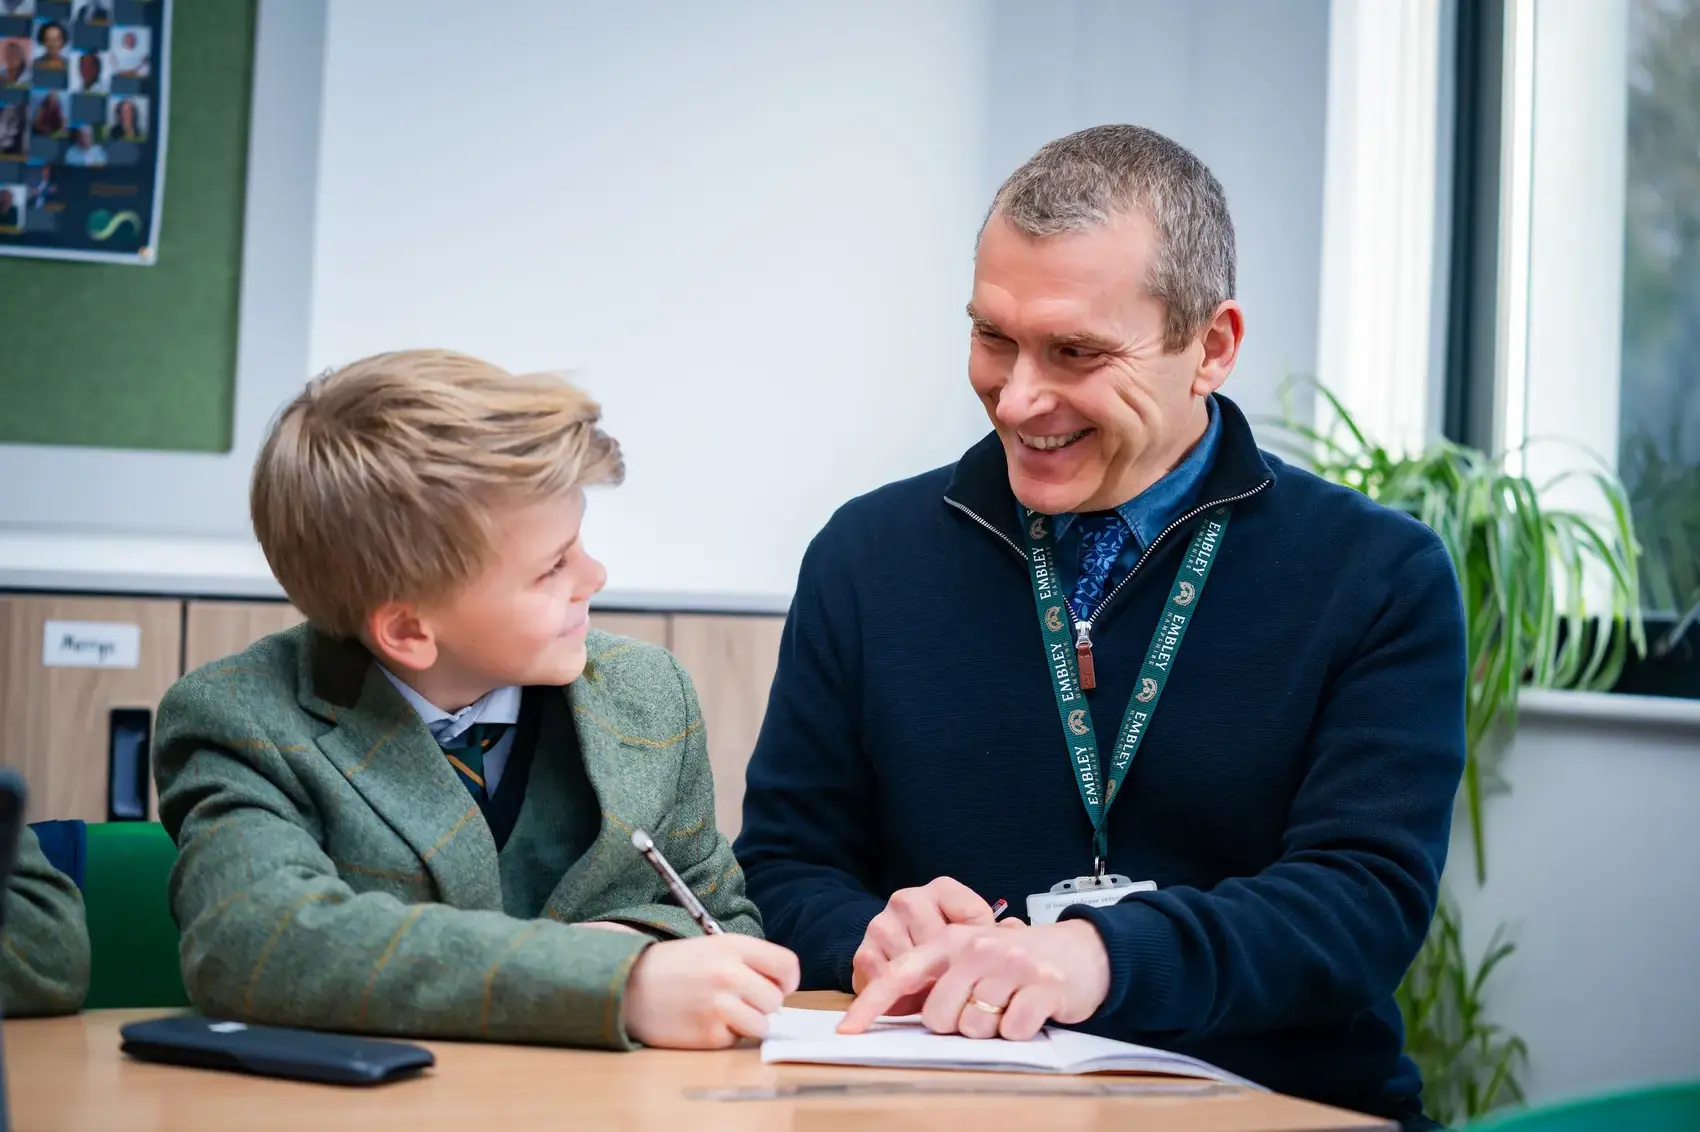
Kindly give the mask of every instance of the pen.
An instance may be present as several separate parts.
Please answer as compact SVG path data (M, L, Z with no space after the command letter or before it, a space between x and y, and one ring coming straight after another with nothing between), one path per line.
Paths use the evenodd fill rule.
M1009 906L1006 899L999 898L992 907L993 917L994 922L1000 919L1002 915L1006 912Z
M675 899L707 935L723 934L722 928L659 851L648 834L640 829L632 832L631 841L635 849L643 856L664 882Z

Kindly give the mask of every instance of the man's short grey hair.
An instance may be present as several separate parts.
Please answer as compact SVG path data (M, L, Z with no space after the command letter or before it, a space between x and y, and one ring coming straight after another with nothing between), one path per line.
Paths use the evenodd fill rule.
M1149 292L1165 303L1165 348L1171 352L1185 347L1235 291L1235 237L1223 188L1207 167L1187 149L1148 128L1119 124L1093 127L1048 143L1008 178L997 193L986 222L999 215L1030 236L1039 237L1102 226L1136 208L1142 210L1156 230L1156 243L1146 282Z

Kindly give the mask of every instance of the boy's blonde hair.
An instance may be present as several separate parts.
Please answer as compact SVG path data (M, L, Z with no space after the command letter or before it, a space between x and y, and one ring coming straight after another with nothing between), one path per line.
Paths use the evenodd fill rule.
M490 507L544 500L581 486L620 482L624 469L618 444L598 427L600 407L557 374L512 375L494 365L447 350L416 350L375 355L318 377L281 412L260 452L251 482L251 513L256 535L271 568L290 599L315 626L336 636L357 637L369 615L388 600L438 600L478 575L490 553Z

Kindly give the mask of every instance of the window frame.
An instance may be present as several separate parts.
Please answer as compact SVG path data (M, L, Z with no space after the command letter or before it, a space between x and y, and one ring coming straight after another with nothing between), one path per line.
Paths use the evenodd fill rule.
M1458 0L1451 19L1450 229L1446 301L1436 312L1444 321L1440 433L1449 439L1489 451L1528 450L1527 472L1538 480L1587 462L1582 456L1541 442L1552 435L1580 439L1616 472L1621 378L1623 275L1621 223L1608 226L1615 249L1605 253L1612 269L1599 273L1601 247L1554 235L1578 231L1577 218L1623 211L1628 59L1627 0ZM1677 614L1646 613L1648 653L1630 659L1611 694L1700 701L1700 626L1679 623ZM1602 53L1618 46L1616 66L1593 71L1572 65L1580 52ZM1625 22L1613 39L1610 22L1620 10ZM1578 153L1594 154L1593 164L1578 167ZM1569 153L1557 145L1562 127Z

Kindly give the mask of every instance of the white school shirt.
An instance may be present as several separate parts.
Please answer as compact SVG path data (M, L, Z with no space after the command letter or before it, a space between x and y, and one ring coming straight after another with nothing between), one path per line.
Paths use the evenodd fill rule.
M517 724L523 690L516 685L495 689L456 713L445 713L381 664L379 668L418 714L439 744L454 739L477 723L498 723ZM483 754L483 764L486 795L491 798L495 795L513 745L516 728L511 726L501 739Z

